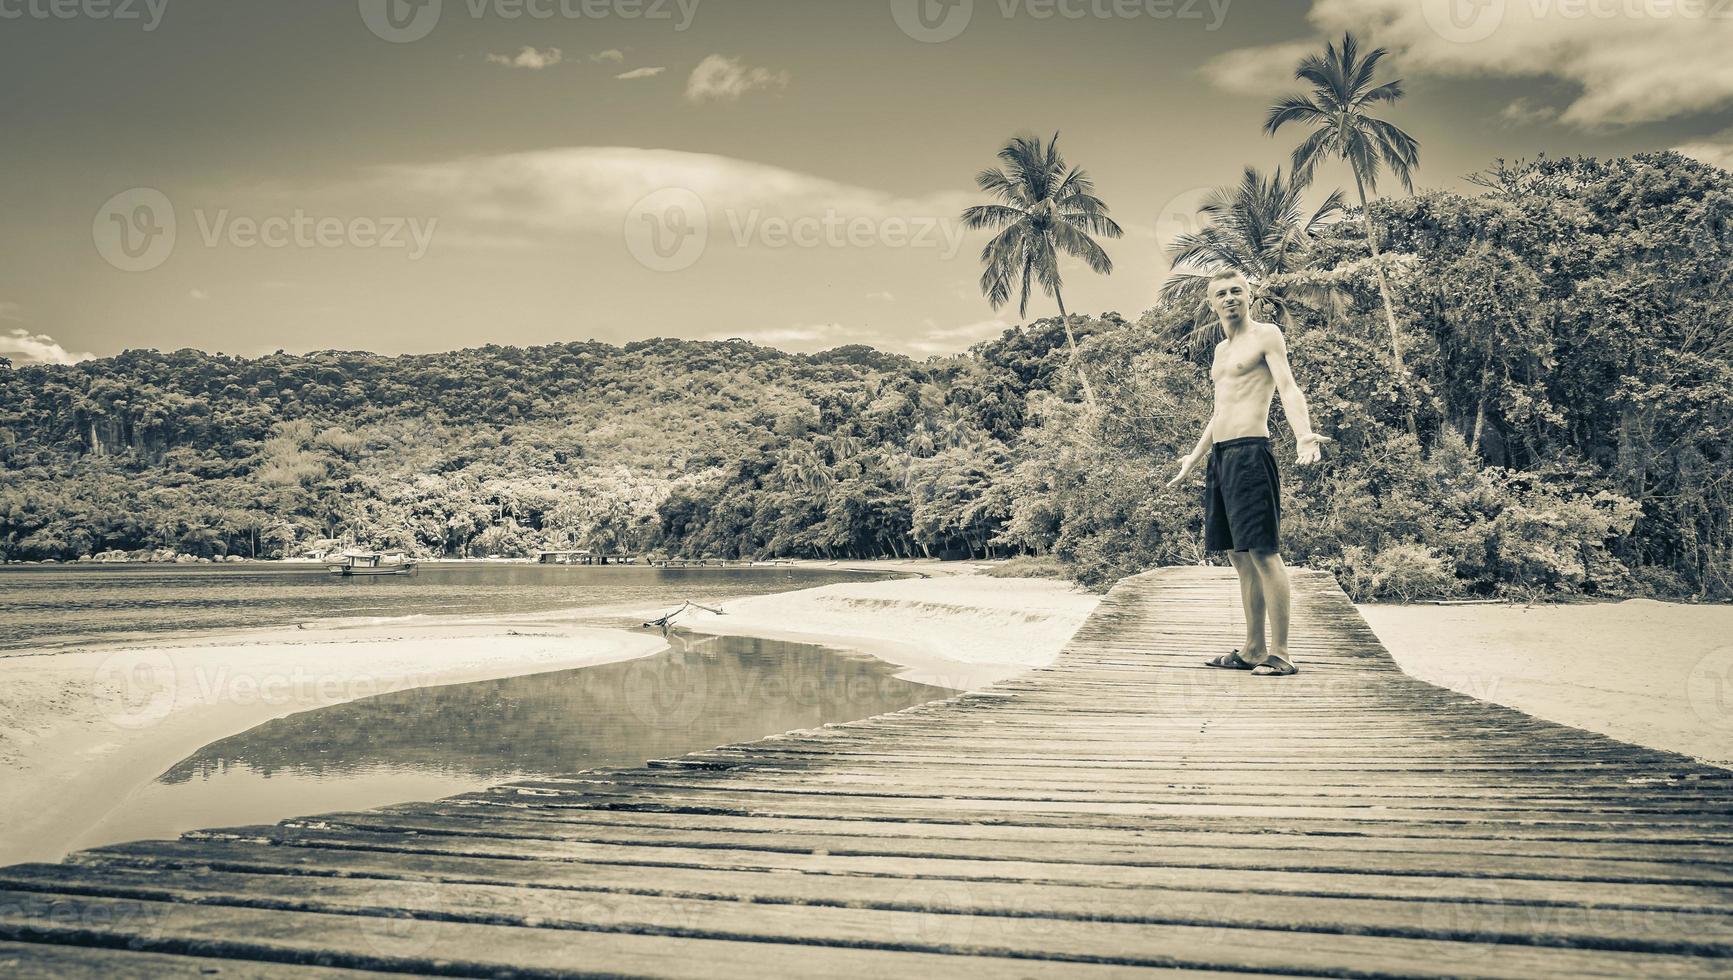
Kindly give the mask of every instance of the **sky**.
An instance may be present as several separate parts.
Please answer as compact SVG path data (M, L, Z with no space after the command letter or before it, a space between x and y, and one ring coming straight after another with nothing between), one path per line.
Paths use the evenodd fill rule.
M959 212L982 199L973 180L1011 135L1059 133L1061 152L1090 173L1126 235L1104 243L1116 266L1108 277L1067 265L1065 301L1073 312L1137 314L1154 304L1173 236L1196 229L1195 207L1211 187L1235 182L1244 166L1280 167L1301 133L1262 134L1266 106L1303 88L1291 78L1297 58L1348 28L1391 50L1382 78L1404 78L1408 97L1381 112L1421 141L1418 187L1467 189L1462 177L1503 159L1675 148L1727 167L1733 159L1733 0L303 0L0 0L0 354L18 362L69 362L133 348L200 349L242 355L336 349L399 353L596 339L616 344L651 337L747 340L801 352L860 342L921 357L963 350L1019 321L1015 307L993 311L978 291L980 235L960 229ZM1353 184L1336 163L1318 171L1315 193ZM1052 315L1052 300L1034 295L1028 316Z

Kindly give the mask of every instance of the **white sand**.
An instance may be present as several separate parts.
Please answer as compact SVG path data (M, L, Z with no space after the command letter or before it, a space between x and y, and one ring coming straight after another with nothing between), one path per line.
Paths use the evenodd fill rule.
M693 608L675 619L675 625L701 633L789 640L858 650L906 668L897 675L912 681L960 689L973 689L1054 660L1069 639L1095 609L1101 598L1053 580L995 578L966 574L967 566L946 577L832 585L788 593L731 600L721 605L722 616ZM669 612L670 608L640 611L646 619Z
M1688 605L1632 599L1621 603L1528 607L1505 605L1439 606L1362 605L1359 609L1404 669L1423 680L1541 717L1650 747L1675 751L1721 765L1733 765L1733 607Z
M312 628L264 630L161 643L0 657L0 864L60 858L134 791L207 744L290 714L397 690L500 678L630 659L655 653L667 645L658 633L585 628L560 621L568 612L477 621L426 619L325 623ZM930 578L846 584L725 602L726 615L687 614L676 624L700 632L791 640L858 650L904 666L906 679L961 689L977 687L1052 660L1100 600L1056 581L974 577L970 565L905 562L861 566L922 574ZM642 611L644 620L669 610Z
M398 690L509 677L642 657L666 648L660 636L599 629L429 622L421 619L385 625L266 630L175 642L0 658L0 866L23 861L57 859L88 830L103 823L116 803L204 745L293 713Z

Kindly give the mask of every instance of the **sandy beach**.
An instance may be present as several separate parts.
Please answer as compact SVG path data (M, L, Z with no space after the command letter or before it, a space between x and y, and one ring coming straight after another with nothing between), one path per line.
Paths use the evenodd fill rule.
M660 633L575 626L560 613L484 620L410 619L369 623L330 623L0 658L0 864L59 858L135 790L207 744L283 716L388 692L569 669L648 656L667 647ZM723 615L683 615L675 625L697 632L785 639L859 650L905 667L904 678L955 688L977 687L1052 659L1099 600L1056 581L983 578L966 574L972 566L917 562L862 566L930 577L846 584L725 602ZM669 610L644 610L646 620Z
M398 690L483 680L618 661L653 654L666 646L658 635L539 625L532 630L496 625L417 622L407 624L266 630L163 644L122 646L0 658L0 864L56 858L84 829L101 823L117 801L204 745L285 715Z
M1541 717L1646 746L1678 752L1721 765L1733 766L1733 627L1733 607L1670 603L1638 599L1615 603L1536 606L1496 605L1363 605L1359 609L1404 669L1423 680Z
M844 584L731 601L720 607L722 615L693 607L675 619L674 625L702 633L761 637L851 648L905 668L898 675L908 680L959 689L974 689L1053 660L1102 598L1055 580L994 578L970 573L980 566L940 566L936 563L905 563L906 570L924 570L944 577ZM669 608L641 610L646 619L669 612Z

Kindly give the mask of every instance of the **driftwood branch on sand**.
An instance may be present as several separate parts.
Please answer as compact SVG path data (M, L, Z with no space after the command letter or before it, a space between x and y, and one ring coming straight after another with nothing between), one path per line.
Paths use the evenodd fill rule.
M708 607L687 599L680 607L657 619L643 623L643 627L657 627L665 631L672 626L676 618L691 609L698 609L720 615L725 615L724 609Z

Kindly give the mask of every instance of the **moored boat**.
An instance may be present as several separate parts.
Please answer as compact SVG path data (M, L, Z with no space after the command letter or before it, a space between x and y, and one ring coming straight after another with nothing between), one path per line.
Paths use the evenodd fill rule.
M375 576L408 574L414 571L417 563L398 552L375 553L348 552L336 558L326 560L328 572L345 576Z

